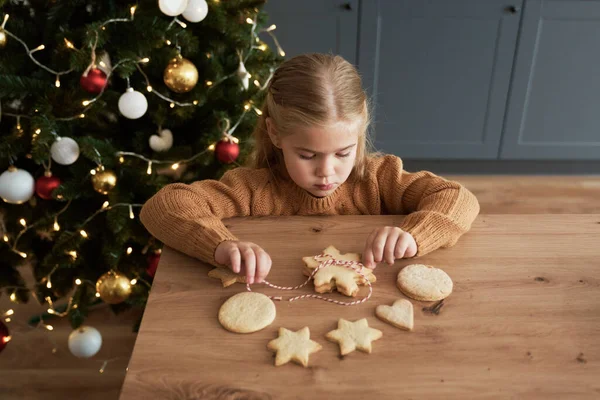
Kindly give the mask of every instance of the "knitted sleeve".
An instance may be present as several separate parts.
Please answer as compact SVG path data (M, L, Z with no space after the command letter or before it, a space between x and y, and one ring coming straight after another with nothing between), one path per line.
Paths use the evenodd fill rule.
M480 209L477 198L468 190L457 182L446 180L430 172L424 171L410 173L403 170L402 160L395 156L386 156L381 159L376 167L382 208L391 214L408 215L399 227L408 232L414 237L418 247L417 256L422 256L441 247L449 247L455 244L464 233L468 232Z
M220 181L212 180L204 180L188 184L176 183L165 186L145 203L140 214L140 220L150 233L165 244L195 258L213 265L218 265L214 259L214 253L218 244L226 240L238 240L224 225L220 219L238 216L247 216L251 214L251 205L253 194L257 187L257 178L260 174L253 170L245 168L236 168L225 173Z

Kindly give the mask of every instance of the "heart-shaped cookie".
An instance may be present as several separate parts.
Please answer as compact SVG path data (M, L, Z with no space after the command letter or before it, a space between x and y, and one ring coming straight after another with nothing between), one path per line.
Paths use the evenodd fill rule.
M375 313L378 318L392 325L401 329L412 331L414 325L413 306L411 302L405 299L399 299L394 302L392 306L384 305L377 305Z
M157 152L167 151L172 147L173 141L173 137L172 132L168 129L162 129L159 133L160 136L154 135L150 136L149 140L149 144L152 149Z

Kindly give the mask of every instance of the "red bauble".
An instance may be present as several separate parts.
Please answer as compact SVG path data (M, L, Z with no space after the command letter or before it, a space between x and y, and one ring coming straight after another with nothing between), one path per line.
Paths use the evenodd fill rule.
M92 94L99 94L103 90L107 83L107 75L101 70L97 68L91 68L86 76L82 75L80 79L80 84L83 89Z
M48 200L48 199L52 199L52 193L61 183L60 179L51 175L52 174L48 173L38 178L35 183L35 189L36 193L40 198Z
M155 274L159 263L161 254L159 253L154 253L148 256L148 265L146 271L152 278Z
M232 163L236 160L239 155L240 149L238 144L226 138L224 138L217 143L215 147L215 153L217 158L220 162L228 164Z
M6 325L1 321L0 322L0 353L6 346L6 345L10 340L10 336L9 331Z

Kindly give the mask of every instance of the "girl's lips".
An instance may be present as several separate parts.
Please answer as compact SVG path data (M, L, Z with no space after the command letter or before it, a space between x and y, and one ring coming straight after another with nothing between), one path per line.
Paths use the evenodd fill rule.
M324 191L332 189L334 186L334 184L329 184L327 185L315 185L317 188Z

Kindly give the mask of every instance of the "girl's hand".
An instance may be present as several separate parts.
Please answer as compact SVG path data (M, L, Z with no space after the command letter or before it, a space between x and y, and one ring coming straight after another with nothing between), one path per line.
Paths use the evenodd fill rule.
M415 240L411 234L402 230L398 227L386 226L374 230L370 235L367 240L365 249L363 253L363 264L367 267L372 269L375 268L376 264L385 260L391 266L396 259L415 257L417 250L417 245Z
M215 250L215 261L220 264L226 265L235 273L240 273L246 276L247 283L251 284L263 282L270 270L272 262L270 256L259 246L251 242L232 241L228 240L220 243Z

